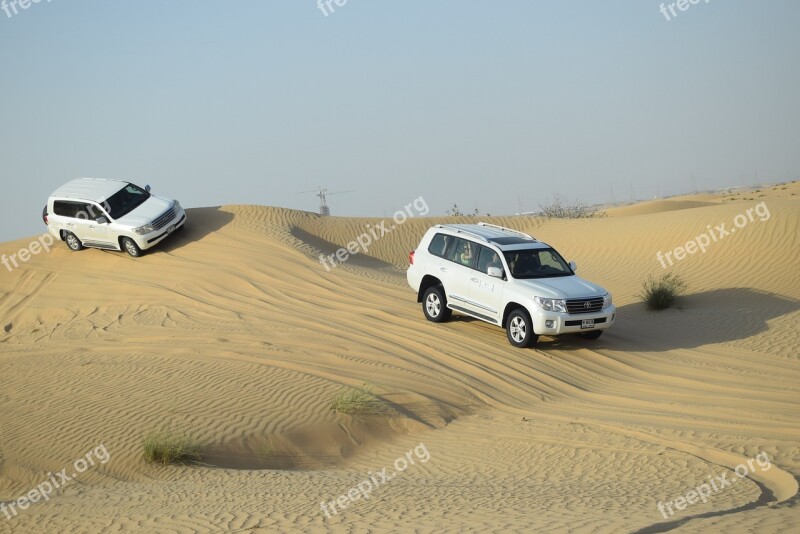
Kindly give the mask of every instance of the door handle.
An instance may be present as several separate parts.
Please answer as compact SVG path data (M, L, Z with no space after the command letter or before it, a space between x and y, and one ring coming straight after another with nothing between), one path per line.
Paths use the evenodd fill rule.
M477 283L479 282L479 279L475 278L471 278L471 281Z
M444 267L440 267L440 271L443 272L448 272L448 269Z

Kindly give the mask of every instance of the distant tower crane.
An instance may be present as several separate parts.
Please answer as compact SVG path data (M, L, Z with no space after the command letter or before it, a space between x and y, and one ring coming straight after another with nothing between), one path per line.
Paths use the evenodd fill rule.
M346 193L354 192L354 190L339 191L330 193L329 194L327 188L318 187L318 189L309 191L301 192L296 194L301 194L316 193L316 196L320 199L319 214L323 216L330 216L330 209L327 203L327 196L329 196Z

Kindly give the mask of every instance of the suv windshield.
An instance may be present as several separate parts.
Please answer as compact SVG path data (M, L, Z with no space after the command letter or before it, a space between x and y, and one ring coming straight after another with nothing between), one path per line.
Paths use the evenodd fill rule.
M146 201L150 197L150 193L139 187L133 184L128 184L106 200L106 206L109 210L109 215L115 220L124 216Z
M513 278L520 279L527 279L569 276L574 274L571 269L561 256L554 249L530 249L526 250L517 250L504 252L504 254Z

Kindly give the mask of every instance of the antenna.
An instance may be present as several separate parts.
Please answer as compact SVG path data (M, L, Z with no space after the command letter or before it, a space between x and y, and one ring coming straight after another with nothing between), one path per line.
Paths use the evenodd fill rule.
M330 193L328 193L328 189L320 186L315 190L300 192L295 194L304 194L315 193L318 198L320 199L319 214L323 216L330 216L330 209L327 203L327 196L329 196L346 193L354 192L354 190L339 191Z

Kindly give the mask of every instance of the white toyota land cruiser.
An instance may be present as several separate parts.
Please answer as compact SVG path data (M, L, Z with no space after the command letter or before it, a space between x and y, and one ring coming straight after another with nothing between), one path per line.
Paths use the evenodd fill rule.
M176 230L183 229L187 216L178 201L151 195L149 186L142 188L128 182L97 178L80 178L68 182L51 194L41 216L51 235L65 242L73 252L88 247L111 250L126 250L130 256L137 257L144 251L154 246Z
M480 222L476 224L437 225L428 230L417 249L409 254L408 282L415 291L427 319L436 323L448 320L453 310L505 328L510 343L517 347L528 347L535 343L540 335L552 336L575 332L588 339L596 339L614 323L616 310L610 294L604 289L575 275L576 266L574 262L567 263L556 250L526 234L507 228Z

